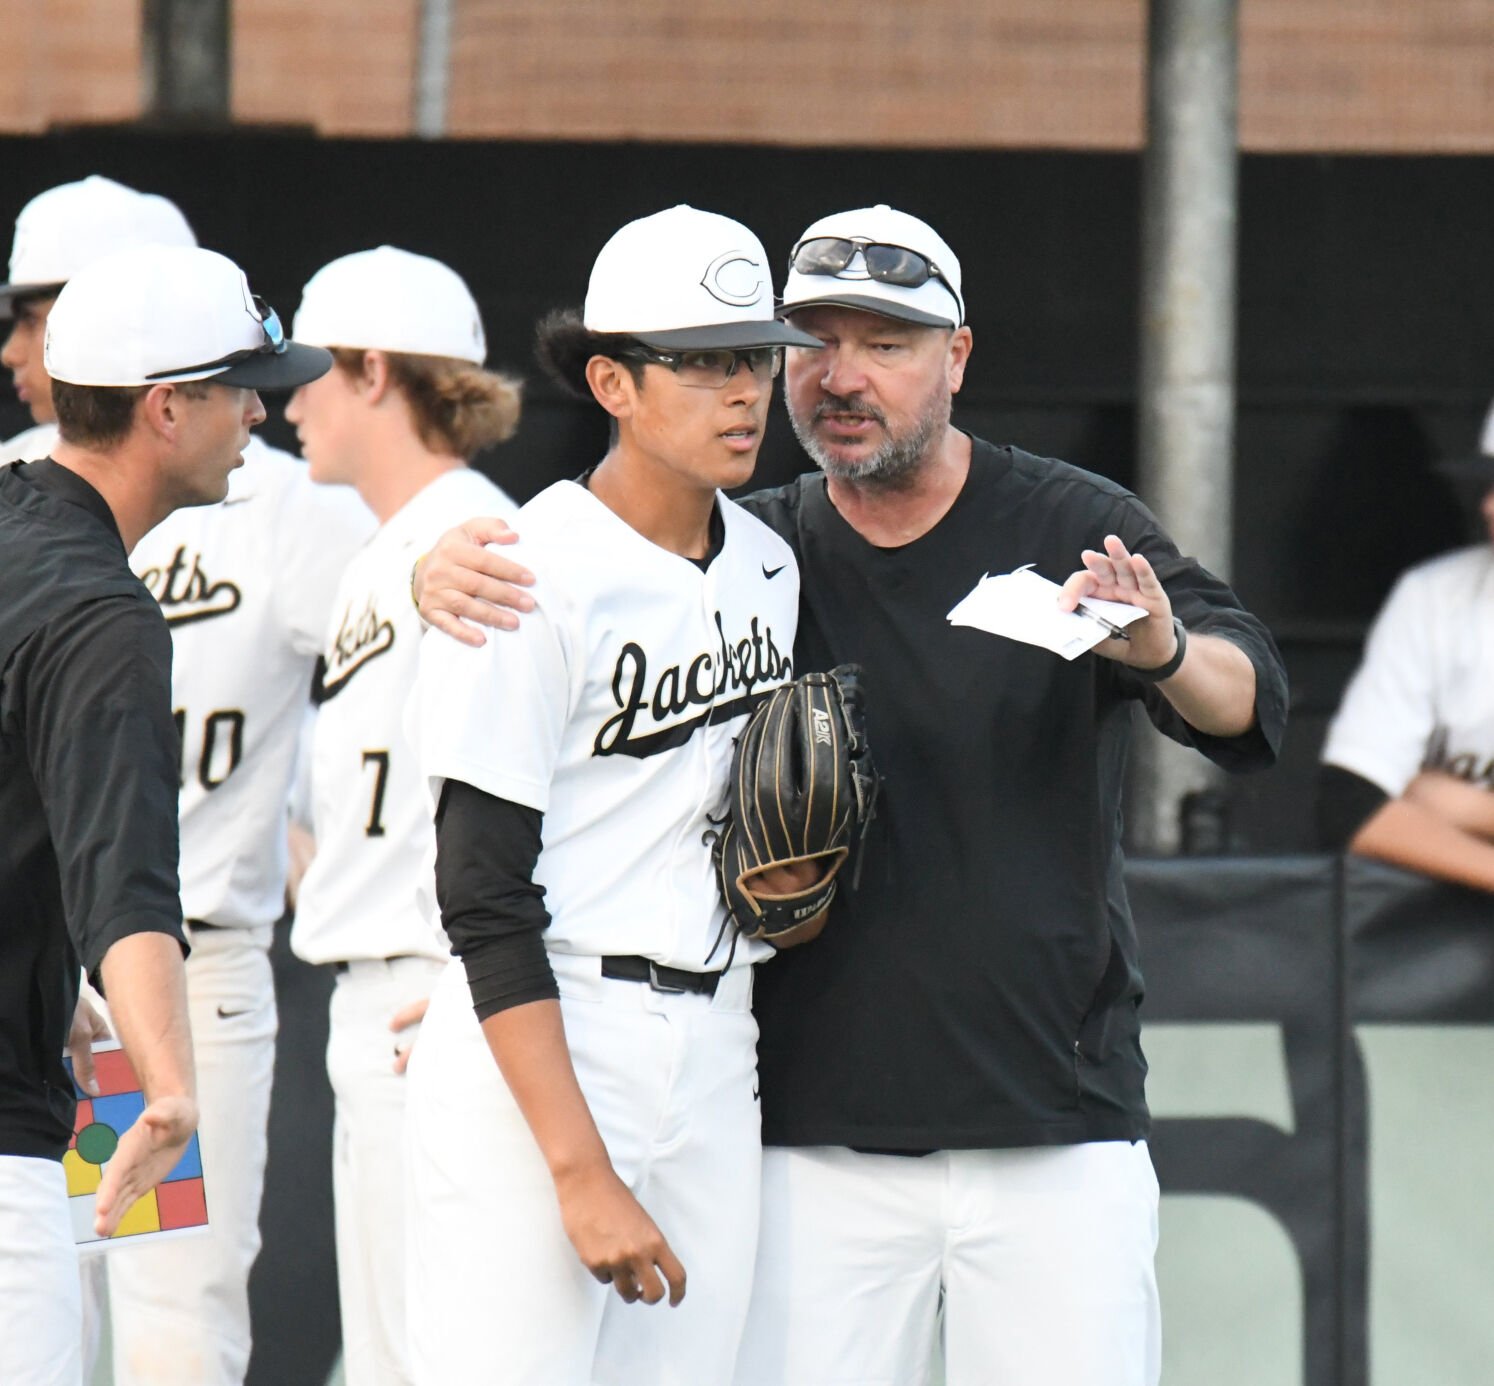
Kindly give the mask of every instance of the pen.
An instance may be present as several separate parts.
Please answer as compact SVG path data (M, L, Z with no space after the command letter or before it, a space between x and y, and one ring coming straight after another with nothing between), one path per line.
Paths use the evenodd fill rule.
M1105 628L1111 638L1120 640L1129 641L1130 637L1126 628L1117 625L1088 608L1081 601L1075 609L1081 614L1096 622Z

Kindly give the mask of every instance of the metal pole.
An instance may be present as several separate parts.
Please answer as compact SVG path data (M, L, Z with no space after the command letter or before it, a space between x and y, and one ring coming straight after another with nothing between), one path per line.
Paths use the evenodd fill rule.
M1138 444L1140 493L1183 550L1223 576L1231 566L1237 179L1237 0L1150 0L1148 33L1147 141L1144 155ZM1209 763L1159 736L1138 738L1132 815L1134 843L1143 851L1168 854L1188 845L1181 822L1184 803L1217 819L1222 778Z
M421 0L418 52L417 56L414 125L416 135L423 138L440 138L447 133L453 0Z
M230 76L231 31L230 0L144 0L142 26L142 65L146 118L161 122L227 125L231 120Z

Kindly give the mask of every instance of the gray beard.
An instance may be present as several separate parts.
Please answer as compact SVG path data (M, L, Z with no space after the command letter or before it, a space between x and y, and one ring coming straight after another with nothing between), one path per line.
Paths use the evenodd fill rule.
M912 482L936 441L942 437L950 422L952 399L947 390L933 393L912 428L902 435L892 435L880 410L855 399L830 396L821 401L807 421L791 408L790 420L797 439L816 464L829 478L848 484L888 490L906 489ZM881 424L886 435L877 450L864 461L850 462L837 459L815 434L812 428L825 414L850 413L870 418Z

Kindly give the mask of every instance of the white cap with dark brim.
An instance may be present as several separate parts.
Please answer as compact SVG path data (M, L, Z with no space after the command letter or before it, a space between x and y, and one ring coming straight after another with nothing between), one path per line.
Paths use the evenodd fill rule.
M787 315L798 309L814 305L842 306L924 326L952 328L964 323L960 263L949 246L925 221L884 204L831 215L808 226L794 248L819 238L855 240L901 247L915 252L938 269L943 278L928 278L923 284L911 287L873 279L866 269L862 252L857 251L838 274L805 274L789 268L780 313Z
M326 347L340 347L444 358L482 365L486 356L485 336L477 303L460 274L439 260L387 245L342 256L319 269L305 285L292 330L296 341Z
M16 298L56 292L78 272L102 256L130 247L149 244L196 246L196 238L184 215L169 198L141 192L102 176L94 175L44 191L29 201L17 217L9 266L9 282L0 285L0 307Z
M594 333L626 335L660 351L788 346L820 347L820 341L776 319L770 264L760 240L747 227L730 218L682 204L626 224L609 239L594 262L583 312L583 325Z
M95 261L68 279L48 317L44 351L45 369L54 380L80 385L120 388L200 380L255 389L290 389L318 378L332 366L330 352L286 341L251 292L242 270L224 255L195 247L147 245L122 250Z

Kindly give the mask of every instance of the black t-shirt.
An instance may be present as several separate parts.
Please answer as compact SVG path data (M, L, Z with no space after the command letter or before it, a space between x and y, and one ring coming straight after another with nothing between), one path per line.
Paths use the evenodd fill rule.
M129 934L158 930L182 940L177 874L178 746L170 699L171 643L160 608L128 568L120 535L105 501L82 478L50 461L0 468L0 925L0 1154L60 1159L71 1135L75 1100L61 1058L76 1001L80 963L94 977L107 948Z
M969 478L950 510L930 532L899 548L878 549L859 536L833 508L819 474L743 502L795 547L803 580L796 671L855 661L865 670L869 746L885 781L856 891L843 885L824 935L759 967L755 994L765 1143L905 1149L1007 1147L1143 1137L1148 1128L1138 1016L1143 980L1122 878L1120 791L1135 699L1164 732L1234 771L1271 765L1285 725L1285 671L1270 636L1219 580L1179 553L1143 505L1118 485L1065 464L974 440ZM1068 662L1047 651L948 623L946 614L983 577L1028 564L1060 583L1111 532L1151 560L1186 628L1229 638L1248 654L1257 672L1257 726L1237 739L1214 738L1191 730L1156 690L1093 654Z

